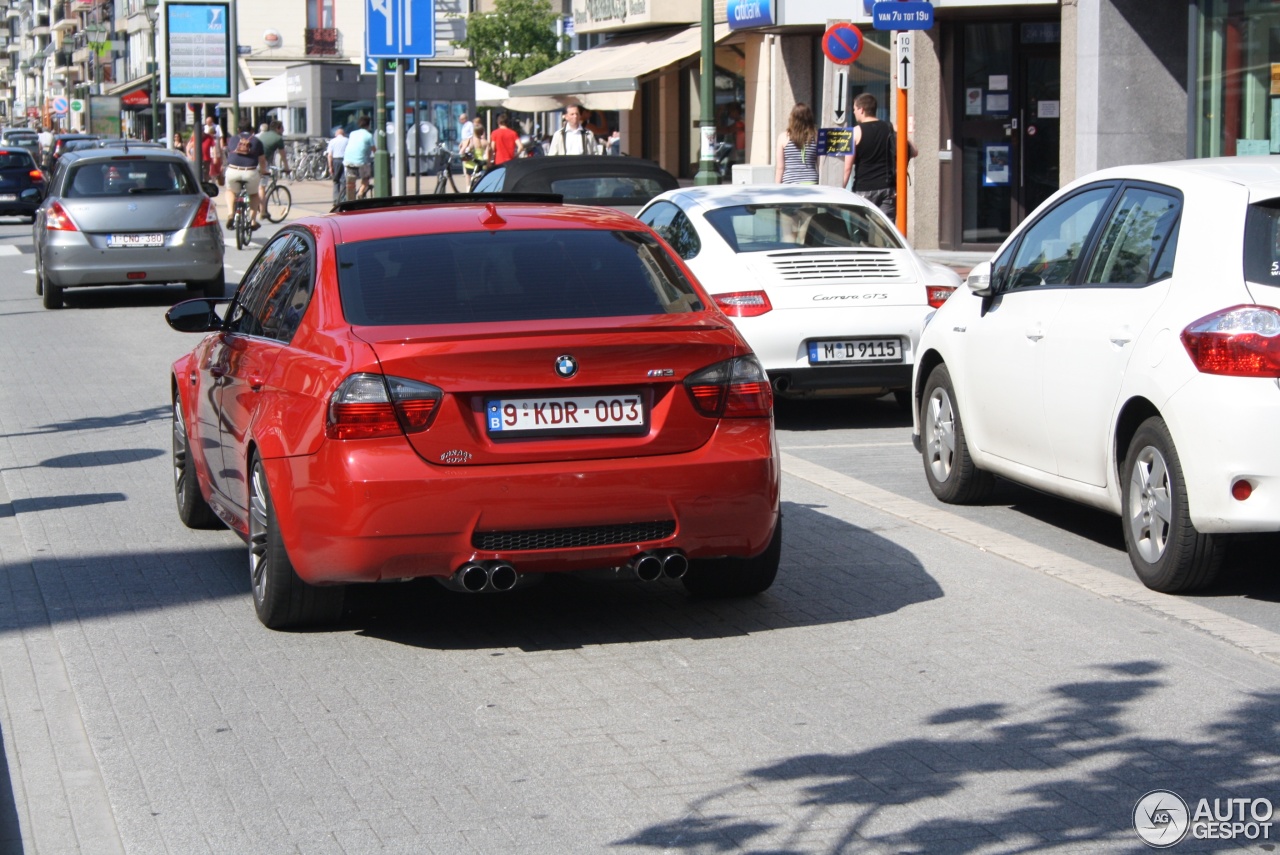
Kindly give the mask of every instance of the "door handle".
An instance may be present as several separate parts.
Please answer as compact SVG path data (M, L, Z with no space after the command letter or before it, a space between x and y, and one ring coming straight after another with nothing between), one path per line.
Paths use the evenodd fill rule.
M257 392L265 385L265 379L263 376L256 374L251 374L247 379L247 383L252 391Z
M1114 332L1110 335L1109 339L1112 344L1118 347L1122 347L1133 341L1132 333L1127 329Z
M1043 328L1038 324L1027 329L1026 333L1026 337L1036 343L1044 337Z
M215 363L215 364L210 365L209 371L211 375L216 378L223 378L228 372L228 367L225 365Z

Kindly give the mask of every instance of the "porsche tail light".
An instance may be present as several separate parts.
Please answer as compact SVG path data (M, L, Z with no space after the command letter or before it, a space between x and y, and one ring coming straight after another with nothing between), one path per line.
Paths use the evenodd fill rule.
M724 313L731 317L756 317L767 313L773 309L765 291L749 291L747 292L736 292L712 295L713 300Z
M1255 305L1242 305L1220 311L1193 322L1181 333L1181 339L1197 370L1207 374L1244 377L1280 377L1280 309Z
M935 309L940 308L942 305L956 289L952 286L931 285L926 287L926 293L928 305Z
M59 202L55 201L51 203L46 215L46 229L52 231L78 231L77 227L65 210Z
M684 382L696 410L703 415L715 418L751 418L768 417L772 410L772 391L766 373L754 356L742 356L715 364L692 374Z
M220 225L216 208L212 199L205 197L201 202L192 221L192 227L201 227L211 225Z
M332 439L344 440L394 436L425 431L430 425L444 392L439 388L428 384L396 377L385 377L379 374L363 373L349 376L331 396L325 434Z

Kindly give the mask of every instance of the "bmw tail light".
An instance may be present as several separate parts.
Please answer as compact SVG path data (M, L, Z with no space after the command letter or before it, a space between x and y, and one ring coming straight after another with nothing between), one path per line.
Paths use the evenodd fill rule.
M65 210L57 201L51 203L46 215L46 229L52 231L78 231L77 227Z
M731 317L756 317L767 313L773 309L765 291L750 291L748 292L736 292L712 295L713 300L725 314Z
M192 221L192 227L199 227L211 225L220 225L217 212L212 199L205 197L201 202Z
M715 418L753 418L768 417L772 410L772 392L766 373L754 356L743 356L721 362L703 369L689 376L684 382L696 410L703 415Z
M395 436L425 431L430 425L444 392L438 387L402 378L363 373L349 376L331 396L326 431L328 438L342 440Z
M928 305L935 309L940 308L942 305L956 289L952 286L931 285L926 287L926 293Z
M1207 374L1246 377L1280 377L1280 309L1254 305L1242 305L1223 310L1195 321L1182 332L1181 339L1197 370Z

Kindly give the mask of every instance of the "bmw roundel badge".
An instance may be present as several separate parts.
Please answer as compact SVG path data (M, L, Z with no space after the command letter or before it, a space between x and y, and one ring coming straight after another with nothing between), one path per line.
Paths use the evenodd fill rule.
M558 357L555 362L555 370L558 375L563 378L571 378L577 374L579 366L576 359L573 356L565 354Z

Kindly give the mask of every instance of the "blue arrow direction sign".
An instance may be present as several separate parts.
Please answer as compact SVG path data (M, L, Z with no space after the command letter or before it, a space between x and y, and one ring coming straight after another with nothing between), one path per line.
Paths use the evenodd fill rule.
M932 3L921 0L882 0L872 6L872 21L874 29L883 30L924 30L933 28L934 11Z
M366 42L365 56L380 59L432 58L435 54L435 42L434 27L435 15L434 0L365 0L365 30Z

